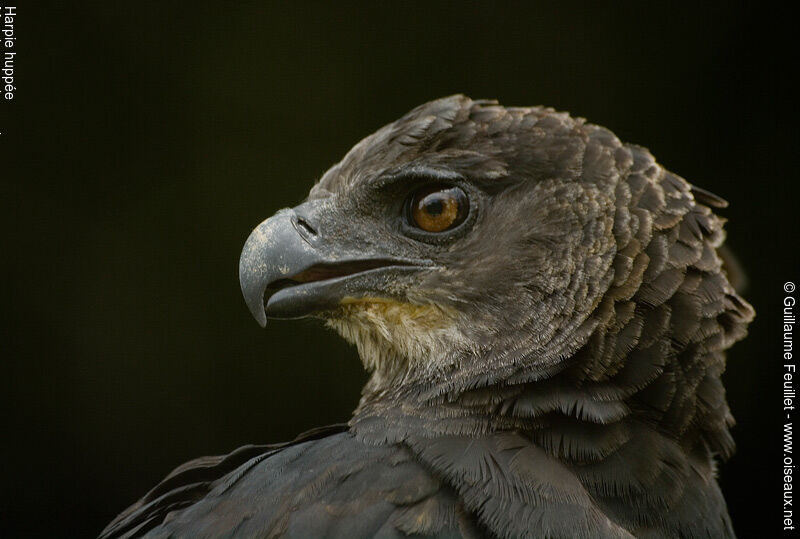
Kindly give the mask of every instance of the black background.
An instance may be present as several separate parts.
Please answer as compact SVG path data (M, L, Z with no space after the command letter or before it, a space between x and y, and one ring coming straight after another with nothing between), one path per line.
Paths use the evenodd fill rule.
M732 349L725 379L735 417L738 452L721 470L721 481L739 535L781 528L780 305L784 280L800 280L796 250L797 104L788 77L796 68L787 12L738 4L672 5L649 9L638 3L386 4L146 3L27 4L17 4L16 99L0 102L0 196L2 203L2 433L0 437L0 536L91 536L178 464L196 456L226 452L245 443L287 440L306 428L347 419L366 377L352 348L313 322L274 322L262 331L249 315L240 296L237 274L239 250L252 227L281 207L299 203L316 178L363 137L424 101L459 92L515 105L546 104L611 128L621 139L647 146L667 168L728 199L728 239L751 276L747 297L760 313L747 340Z

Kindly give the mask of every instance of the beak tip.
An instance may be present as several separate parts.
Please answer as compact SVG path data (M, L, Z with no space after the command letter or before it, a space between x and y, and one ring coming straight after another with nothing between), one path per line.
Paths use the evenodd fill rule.
M249 287L245 286L245 281L242 281L242 292L249 311L251 314L262 328L266 326L267 318L263 301L263 289L257 286Z
M239 273L240 285L242 293L249 311L262 328L266 326L267 319L264 302L264 296L265 286L257 272L253 272L246 258L244 252L240 264Z

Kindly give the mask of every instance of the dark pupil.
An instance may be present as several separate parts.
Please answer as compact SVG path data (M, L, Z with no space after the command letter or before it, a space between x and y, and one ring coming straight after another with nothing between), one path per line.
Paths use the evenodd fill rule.
M424 201L424 205L425 211L429 214L439 216L444 210L444 205L441 197L435 195L427 198L429 199Z

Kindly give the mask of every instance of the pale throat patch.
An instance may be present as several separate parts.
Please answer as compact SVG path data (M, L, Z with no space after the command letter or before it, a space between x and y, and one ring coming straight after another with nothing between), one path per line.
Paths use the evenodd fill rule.
M328 326L334 329L344 338L356 346L365 368L380 380L389 381L404 376L410 367L432 368L436 359L444 356L446 351L466 342L456 325L459 313L433 305L417 305L384 298L367 297L363 298L346 298L341 301L341 306L327 322Z

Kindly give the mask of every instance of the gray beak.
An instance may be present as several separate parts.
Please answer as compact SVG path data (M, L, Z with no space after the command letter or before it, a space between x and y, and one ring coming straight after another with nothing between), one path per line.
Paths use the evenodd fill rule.
M265 294L269 285L283 279L287 279L313 264L321 261L316 251L299 233L297 227L297 216L292 209L282 209L270 218L261 223L249 236L240 255L239 268L239 277L241 289L246 303L251 313L262 327L266 326Z
M317 312L333 310L346 298L375 297L397 297L390 285L396 278L432 266L430 261L405 259L374 252L364 252L363 244L342 245L342 235L336 240L332 240L313 223L314 219L306 219L298 215L313 216L316 206L313 202L308 202L296 208L281 210L258 226L247 239L241 254L239 264L239 277L241 289L248 308L259 324L264 328L268 318L300 318Z

